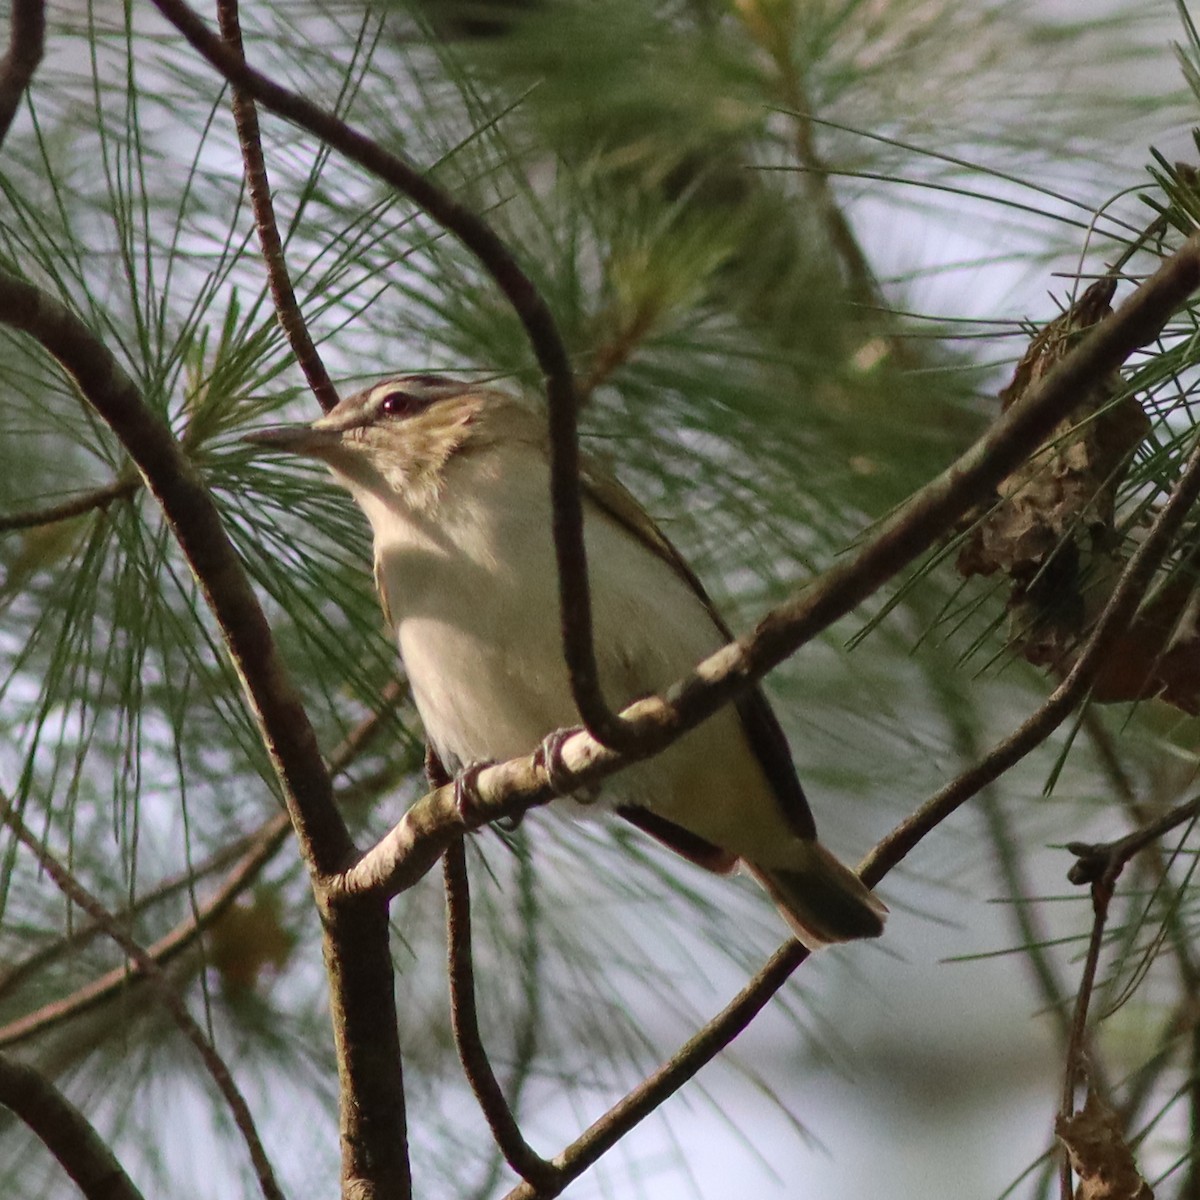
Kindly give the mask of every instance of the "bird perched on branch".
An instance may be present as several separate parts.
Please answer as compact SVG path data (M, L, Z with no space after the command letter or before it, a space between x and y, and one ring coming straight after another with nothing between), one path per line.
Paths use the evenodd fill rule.
M432 375L389 377L347 398L311 425L278 427L248 435L252 444L320 459L360 505L374 530L376 580L389 624L394 628L427 739L448 769L528 754L550 733L579 723L560 643L556 557L552 538L548 442L544 410L519 395ZM881 934L886 909L848 868L821 846L784 735L762 692L755 687L652 758L633 764L603 783L601 795L619 814L702 867L725 873L742 864L765 888L798 938L810 947ZM585 457L581 477L596 657L603 693L618 706L664 690L731 636L696 577L638 502L614 479Z

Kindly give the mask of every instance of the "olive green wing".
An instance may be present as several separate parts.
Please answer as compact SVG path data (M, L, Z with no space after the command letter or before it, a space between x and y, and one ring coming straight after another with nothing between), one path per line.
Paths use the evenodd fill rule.
M796 772L788 742L764 694L757 686L743 693L734 703L749 743L771 785L783 814L794 831L802 838L816 838L815 824ZM604 513L626 529L672 568L701 601L714 625L731 642L734 637L694 572L629 491L593 459L584 455L581 461L580 478L584 495Z

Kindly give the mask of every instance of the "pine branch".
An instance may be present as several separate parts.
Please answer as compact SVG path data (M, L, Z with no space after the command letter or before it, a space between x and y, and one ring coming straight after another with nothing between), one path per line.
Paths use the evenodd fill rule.
M21 100L44 54L45 22L44 0L12 0L10 16L10 43L4 59L0 61L0 145L2 145L14 119Z
M244 172L271 293L278 319L311 390L323 410L329 412L338 402L337 393L307 327L293 288L277 223L263 151L256 107L252 98L234 85L232 89L232 107L244 164ZM217 0L217 13L222 37L238 55L244 54L237 0Z
M410 1193L403 1087L386 898L351 894L340 886L340 868L355 858L353 842L334 801L330 777L303 705L277 652L273 637L209 492L166 425L146 407L137 390L110 352L73 313L47 294L15 277L0 271L0 322L30 334L75 378L83 395L119 438L158 501L218 623L275 768L322 915L342 1097L343 1178L346 1187L375 1186L400 1198Z
M142 1196L102 1138L79 1110L56 1088L31 1066L0 1054L0 1104L9 1109L35 1133L79 1188L87 1200L142 1200Z
M0 795L0 823L8 825L21 843L33 854L40 866L68 899L105 927L106 932L147 977L178 1028L193 1046L226 1104L247 1146L263 1196L268 1200L285 1200L259 1137L251 1111L226 1064L189 1012L171 982L151 956L133 940L102 903L88 891L58 857L47 849L25 825L6 796Z

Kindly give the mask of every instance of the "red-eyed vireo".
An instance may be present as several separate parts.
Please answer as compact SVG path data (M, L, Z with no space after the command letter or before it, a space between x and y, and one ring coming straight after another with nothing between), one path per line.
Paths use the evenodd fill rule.
M253 444L321 459L361 506L374 532L376 578L387 620L393 626L426 735L447 769L531 753L551 731L579 724L560 644L557 581L551 526L547 432L543 410L505 391L427 375L390 377L346 399L311 425L280 427L248 435ZM601 794L619 814L699 865L724 873L741 863L767 890L798 937L809 947L881 934L886 910L853 873L821 846L782 731L763 694L754 688L652 759L635 764L605 782ZM689 567L629 492L586 458L582 478L596 656L604 694L615 707L663 690L729 639L729 632Z

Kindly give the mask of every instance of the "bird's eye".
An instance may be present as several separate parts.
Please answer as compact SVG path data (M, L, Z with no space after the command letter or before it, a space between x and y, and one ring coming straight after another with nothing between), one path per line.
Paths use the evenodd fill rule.
M398 417L409 417L424 408L426 402L412 393L401 391L394 391L387 394L380 403L380 412L387 416Z

